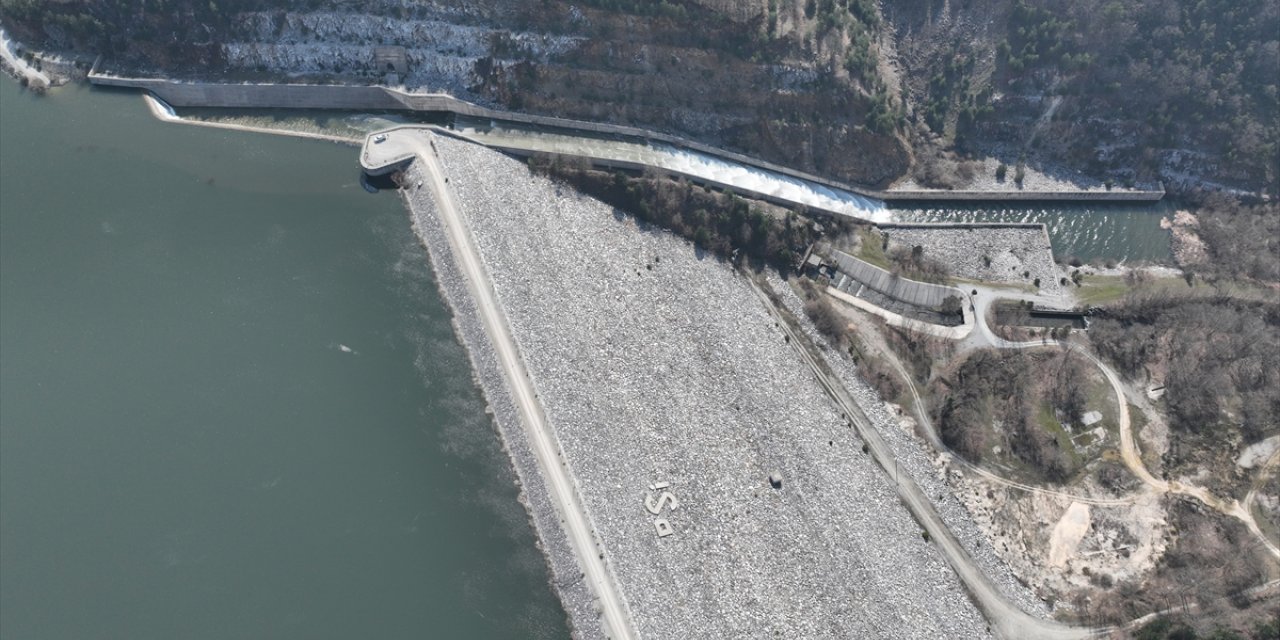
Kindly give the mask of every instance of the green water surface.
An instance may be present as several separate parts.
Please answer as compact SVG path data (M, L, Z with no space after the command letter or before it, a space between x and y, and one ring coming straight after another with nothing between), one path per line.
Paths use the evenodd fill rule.
M66 88L40 99L0 81L0 637L13 639L164 638L561 638L568 631L484 405L401 204L393 195L368 195L359 188L355 149L327 143L166 124L151 119L139 95Z

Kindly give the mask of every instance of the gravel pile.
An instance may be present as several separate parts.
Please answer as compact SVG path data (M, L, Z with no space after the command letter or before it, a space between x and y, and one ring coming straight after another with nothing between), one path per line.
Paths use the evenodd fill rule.
M890 239L890 246L923 247L924 256L944 264L953 276L974 280L1032 285L1036 279L1040 279L1040 292L1051 295L1061 295L1065 292L1059 280L1064 276L1054 261L1052 246L1046 234L1041 228L1019 227L890 227L883 229Z
M1049 609L1023 583L1016 579L1005 562L1000 559L987 536L980 529L948 484L944 459L929 451L926 444L902 428L888 406L857 372L856 365L837 351L827 348L825 340L803 311L803 302L793 289L774 271L768 277L770 286L800 323L804 332L814 344L821 345L823 358L837 375L893 452L901 471L909 474L926 494L952 533L1007 598L1028 613L1044 618L1049 616Z
M648 638L785 637L891 638L986 637L985 623L946 564L899 502L891 485L803 365L740 274L667 232L649 229L595 201L530 175L521 163L471 144L435 139L457 202L466 216L525 361L641 635ZM436 228L420 222L427 245L439 244ZM659 538L660 517L674 532ZM773 473L781 474L779 489L768 482Z

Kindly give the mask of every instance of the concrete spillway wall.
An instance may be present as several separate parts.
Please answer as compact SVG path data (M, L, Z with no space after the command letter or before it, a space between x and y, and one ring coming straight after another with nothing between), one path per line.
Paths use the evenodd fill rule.
M832 251L831 259L835 262L839 271L870 288L895 300L926 309L935 309L941 306L947 297L963 298L963 293L956 288L906 279L840 251Z
M177 107L325 109L429 112L445 113L488 121L494 126L518 126L554 129L577 135L616 136L644 142L658 142L835 189L879 200L901 202L924 201L934 204L946 201L1157 201L1163 197L1163 190L1134 191L973 192L967 191L882 191L857 187L774 164L679 137L634 127L517 113L486 108L443 94L417 94L379 86L280 84L239 84L184 82L164 79L120 77L93 71L87 77L94 85L132 88L150 91L168 104Z
M950 222L931 222L927 223L911 222L892 222L877 224L884 229L937 229L941 228L952 229L1003 229L1012 228L1041 229L1045 227L1044 223L1034 222L961 222L954 223Z
M1105 202L1156 202L1163 198L1165 191L1157 190L1085 191L1003 191L997 192L952 190L918 191L899 190L882 192L878 197L885 200L892 201L898 206L909 207L914 203L931 206L940 201L976 203L985 202Z
M748 188L677 170L658 167L661 172L672 176L681 177L694 184L705 186L722 191L729 191L772 204L788 208L797 206L795 201L769 193ZM642 173L648 169L654 168L649 165L625 160L581 156L585 161L595 168L628 171L635 173ZM818 205L806 205L810 212L819 212L831 216L848 217L850 212L836 210ZM490 147L518 157L531 157L540 153L514 147Z

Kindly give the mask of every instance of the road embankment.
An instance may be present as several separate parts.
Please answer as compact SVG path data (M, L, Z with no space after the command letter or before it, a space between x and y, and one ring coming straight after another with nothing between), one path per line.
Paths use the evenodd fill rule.
M584 577L584 571L562 524L561 506L556 504L521 417L521 410L506 379L494 342L487 332L459 255L450 241L445 222L430 188L412 188L401 191L410 214L415 232L428 253L442 296L452 311L455 333L466 348L477 384L484 394L519 484L522 499L549 567L552 583L564 606L576 638L604 638L606 634L594 603L595 597ZM415 185L429 178L418 166L409 169Z

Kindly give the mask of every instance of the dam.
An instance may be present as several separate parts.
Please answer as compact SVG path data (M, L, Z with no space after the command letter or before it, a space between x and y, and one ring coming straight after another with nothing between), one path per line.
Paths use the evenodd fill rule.
M629 126L518 113L488 108L443 94L410 93L382 86L278 84L238 84L176 81L167 79L121 77L93 70L87 78L93 85L147 90L172 107L331 109L447 114L452 120L452 128L483 144L515 154L554 153L584 158L599 167L629 169L656 168L719 188L732 188L778 204L799 205L871 221L887 221L885 202L919 203L1009 201L1033 203L1056 202L1157 202L1164 196L1163 190L1065 191L999 191L879 190L851 185L665 133Z
M862 442L805 367L745 276L667 232L646 229L601 202L567 192L504 154L421 128L394 130L362 151L362 164L372 168L398 163L405 151L414 151L403 193L474 357L487 395L496 399L498 425L516 441L551 442L541 473L552 491L528 490L540 534L556 534L560 521L573 539L578 510L592 523L577 571L557 540L548 545L553 570L576 588L589 583L591 594L565 593L565 603L576 623L615 625L611 637L629 637L628 619L639 637L865 637L872 638L987 637L986 623L939 551L923 539L888 474L862 450ZM588 237L597 251L592 265L580 260L581 243ZM570 494L556 497L562 474ZM503 374L509 360L521 365Z

